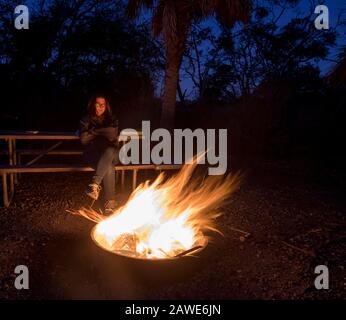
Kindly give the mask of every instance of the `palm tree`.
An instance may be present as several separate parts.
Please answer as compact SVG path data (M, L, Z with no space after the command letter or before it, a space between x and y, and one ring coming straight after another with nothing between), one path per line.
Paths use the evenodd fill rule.
M128 14L133 18L137 16L143 8L148 9L152 11L152 27L154 36L163 36L166 53L166 67L163 98L162 103L161 126L171 129L174 127L176 96L179 71L188 34L193 23L209 16L215 16L223 24L230 27L237 21L246 22L249 18L251 7L251 0L128 0Z

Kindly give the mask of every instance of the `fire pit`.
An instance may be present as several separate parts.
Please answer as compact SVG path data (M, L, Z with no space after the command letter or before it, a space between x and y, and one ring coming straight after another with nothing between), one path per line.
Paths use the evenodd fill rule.
M98 250L99 258L107 268L113 267L115 269L120 266L124 267L130 275L133 280L140 284L154 287L166 285L183 281L198 273L208 261L210 250L206 250L208 243L208 238L206 237L190 249L173 257L157 258L147 258L141 257L128 250L114 250L112 251L100 245L100 243L95 240L95 232L97 225L91 229L91 237L93 241L100 250Z
M97 223L91 232L92 239L101 249L120 263L124 262L134 267L138 273L143 274L147 271L156 278L155 272L172 275L171 268L174 264L174 274L178 274L177 269L181 268L182 272L187 271L188 264L195 265L201 261L195 257L200 257L208 243L208 239L205 235L209 231L217 231L215 220L221 213L221 205L237 187L239 182L238 175L223 177L211 176L194 180L190 179L197 163L196 158L192 165L185 165L178 174L166 180L161 173L153 183L147 181L140 185L134 190L126 204L113 212L110 216L106 217L94 211L83 208L72 213L81 215Z

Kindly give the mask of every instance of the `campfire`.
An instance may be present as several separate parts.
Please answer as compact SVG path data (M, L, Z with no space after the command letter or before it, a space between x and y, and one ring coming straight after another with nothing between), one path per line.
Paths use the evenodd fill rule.
M208 176L207 178L191 179L196 167L196 161L192 164L186 165L174 176L167 179L162 172L154 182L147 181L141 184L133 191L125 205L117 209L109 216L105 216L93 210L83 208L77 211L71 211L71 213L80 215L97 223L92 230L91 236L97 245L106 250L116 254L139 259L170 259L193 254L204 248L208 243L207 231L218 231L215 222L216 218L222 213L221 207L224 202L237 187L240 179L238 175L220 176Z

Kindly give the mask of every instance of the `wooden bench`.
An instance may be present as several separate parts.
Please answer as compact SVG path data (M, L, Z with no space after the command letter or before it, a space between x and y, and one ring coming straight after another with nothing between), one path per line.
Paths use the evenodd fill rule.
M9 206L13 198L14 194L14 186L13 181L11 178L10 187L10 195L8 189L7 176L16 173L44 173L51 172L55 173L62 172L85 172L94 171L94 169L90 167L73 165L37 165L25 166L19 165L15 166L11 165L0 165L0 174L2 177L3 201L5 207ZM176 170L180 169L183 165L116 165L113 170L125 172L127 170L133 171L132 187L134 190L137 185L137 174L139 170L143 170L147 169L154 170ZM122 175L122 179L121 183L124 187L124 175Z
M0 152L0 154L8 156L9 165L0 165L0 175L2 176L4 205L8 207L13 197L15 186L18 182L18 177L21 173L58 172L74 172L93 171L93 168L76 165L39 165L33 164L46 155L79 155L83 153L81 150L57 150L57 147L61 145L64 141L79 141L79 136L74 132L51 132L29 131L0 131L0 140L5 140L7 143L7 151ZM51 140L55 143L46 150L20 149L16 148L16 140ZM117 172L121 171L121 175L122 187L124 184L126 170L133 170L133 187L135 187L137 182L137 172L141 169L150 169L161 170L159 166L151 165L126 166L120 165L114 168ZM119 137L119 142L123 144L131 137L131 139L143 139L144 137L141 131L137 131L135 134L131 131L122 130ZM23 166L21 162L21 157L27 155L37 155ZM179 167L169 166L160 167L163 169L174 169ZM9 176L10 196L9 198L7 178Z
M83 154L83 150L54 150L47 152L44 151L46 150L32 149L17 149L16 151L18 155L39 155L44 153L46 155L81 155ZM8 151L6 150L2 150L1 152L0 150L0 155L8 155Z

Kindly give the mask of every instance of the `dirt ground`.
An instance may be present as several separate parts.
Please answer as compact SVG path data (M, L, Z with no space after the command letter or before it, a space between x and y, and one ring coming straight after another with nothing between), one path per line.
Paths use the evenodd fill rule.
M27 174L22 176L13 202L9 208L0 208L0 299L327 299L346 298L346 200L344 190L330 185L320 184L295 168L284 164L264 163L248 174L241 187L231 198L218 222L223 236L214 234L211 242L198 258L185 258L175 262L141 265L103 251L94 244L89 235L93 223L67 213L65 209L76 209L87 203L82 192L88 181L89 173L67 174ZM30 290L16 290L14 286L15 275L14 270L17 265L27 265L30 273ZM315 267L321 264L328 265L330 280L329 290L317 290L314 285ZM126 201L130 191L118 191L119 201ZM250 237L244 239L238 229L250 232Z

